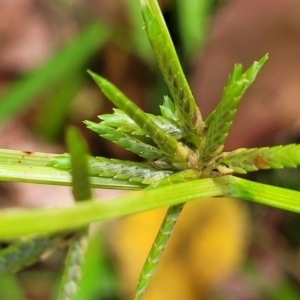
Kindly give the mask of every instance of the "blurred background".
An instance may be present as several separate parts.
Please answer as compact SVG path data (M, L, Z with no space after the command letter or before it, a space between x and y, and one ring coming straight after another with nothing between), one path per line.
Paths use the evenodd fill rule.
M158 113L158 106L168 92L158 69L144 30L138 0L0 0L0 147L19 150L58 153L65 152L64 137L66 128L71 125L78 126L88 143L91 154L133 160L138 160L132 154L100 138L94 133L86 129L82 121L86 119L96 121L98 115L111 112L112 106L86 74L88 68L110 80L131 99L147 112ZM300 112L300 3L296 0L211 0L163 0L160 4L180 58L202 113L206 117L219 101L223 88L234 63L242 63L245 69L268 52L270 57L262 71L243 99L226 145L227 150L243 147L250 147L299 142L300 122L298 116ZM185 209L147 294L143 299L156 300L162 299L255 300L300 299L300 219L298 215L259 205L231 199L209 199L190 203ZM113 300L133 299L139 273L166 209L161 209L98 225L92 228L90 247L81 288L80 300ZM47 259L13 277L0 279L0 300L21 299L40 300L55 299L63 265L64 250L60 249ZM17 206L29 207L69 205L72 201L70 188L28 184L0 183L0 207ZM298 170L262 171L246 177L252 180L294 189L300 188ZM99 190L95 193L100 197L115 195L115 191Z

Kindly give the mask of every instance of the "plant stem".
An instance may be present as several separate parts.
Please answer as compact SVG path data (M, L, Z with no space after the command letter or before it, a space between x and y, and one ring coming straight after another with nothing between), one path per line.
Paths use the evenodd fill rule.
M87 225L92 222L110 219L140 212L164 206L174 205L202 198L227 195L230 179L230 175L215 179L204 179L187 182L159 188L147 191L133 192L111 199L103 199L96 201L91 200L80 203L76 203L74 206L68 207L37 209L11 209L0 212L0 239L4 239L13 238L25 235L29 235L48 234L54 232L65 230L69 230Z
M153 190L130 193L111 199L103 199L96 201L86 201L77 204L71 207L60 208L30 209L9 209L1 211L0 216L0 239L6 239L29 235L47 234L81 227L95 221L106 220L161 207L170 205L174 205L203 198L218 196L224 196L244 199L282 209L294 212L300 213L300 192L253 182L243 179L228 175L218 178L201 179L158 188Z

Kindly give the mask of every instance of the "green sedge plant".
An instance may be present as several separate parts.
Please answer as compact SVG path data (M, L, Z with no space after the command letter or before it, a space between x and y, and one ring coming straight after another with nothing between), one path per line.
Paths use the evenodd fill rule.
M87 227L91 222L110 219L168 205L168 210L145 263L139 280L135 299L139 299L145 292L183 207L186 202L207 197L220 196L239 198L300 213L299 192L249 181L233 176L263 169L278 169L286 167L297 167L300 163L300 145L293 145L246 149L239 149L229 152L223 152L224 144L243 94L252 83L267 60L267 54L243 72L242 65L235 65L224 89L220 102L211 114L204 120L194 98L181 66L158 4L156 0L140 0L145 29L161 71L172 97L165 96L160 109L161 115L146 114L111 83L93 72L89 73L106 97L117 107L112 114L101 115L99 123L85 121L87 127L107 139L142 157L147 162L137 162L89 156L83 141L75 130L70 130L68 137L68 148L70 153L61 155L15 151L2 149L0 153L0 180L63 185L71 185L76 202L73 207L45 209L10 209L0 212L0 240L17 239L12 244L0 253L0 275L15 272L35 262L47 250L61 244L68 244L69 250L66 260L66 264L58 299L75 299L80 278L80 271L87 245ZM123 195L110 200L93 201L91 189L96 187L129 190L142 190L137 193Z

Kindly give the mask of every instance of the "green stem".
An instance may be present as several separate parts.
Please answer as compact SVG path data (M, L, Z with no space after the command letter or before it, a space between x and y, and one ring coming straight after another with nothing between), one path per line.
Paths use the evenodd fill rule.
M0 212L0 239L6 239L29 235L47 234L59 231L77 228L99 220L106 220L161 207L170 205L174 205L198 199L217 196L224 196L244 199L285 210L300 213L300 192L253 182L243 179L228 175L214 179L210 178L206 179L201 179L158 188L153 190L130 193L111 199L103 199L96 201L86 201L75 205L71 207L57 208L33 209L8 209Z
M300 213L300 192L292 190L264 184L254 182L239 178L238 177L230 176L230 181L229 196L236 198L244 199L249 201L254 202L289 211Z
M91 200L80 203L76 203L74 206L68 207L37 209L11 209L0 212L0 239L5 239L28 235L46 234L64 230L69 230L87 225L92 222L115 218L164 206L174 205L198 199L216 196L220 196L228 194L228 185L230 181L230 176L226 176L216 179L202 179L159 188L147 191L133 192L111 199L100 199L96 201Z

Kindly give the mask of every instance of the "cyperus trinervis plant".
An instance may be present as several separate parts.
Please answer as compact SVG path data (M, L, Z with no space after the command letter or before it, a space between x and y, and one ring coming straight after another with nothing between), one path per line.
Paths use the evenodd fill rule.
M36 153L31 153L29 157L17 151L1 150L0 161L3 170L0 174L0 179L5 180L26 181L67 185L71 183L69 173L71 169L74 198L78 201L74 207L53 209L11 210L1 213L0 224L0 239L12 238L28 235L40 235L37 237L19 240L0 253L0 270L2 274L16 271L36 261L44 251L62 240L68 240L71 246L59 299L72 299L76 292L78 276L70 271L76 264L80 265L86 244L86 225L97 220L104 220L166 205L170 205L142 271L138 285L136 299L140 298L145 291L163 252L185 202L211 196L237 197L300 213L299 192L264 185L235 177L235 173L241 174L262 169L294 167L300 164L300 145L293 145L247 149L237 149L231 152L223 152L224 144L243 94L255 79L267 59L267 54L243 72L241 65L235 65L224 89L221 100L213 112L204 121L193 96L178 59L171 39L156 0L140 0L146 31L162 73L170 91L171 98L165 96L159 116L145 113L112 84L100 76L90 71L89 73L105 95L116 107L113 113L99 116L100 123L84 121L88 128L96 132L102 137L121 146L145 159L144 163L97 157L86 156L86 150L76 131L71 130L68 136L69 154L60 155ZM144 190L139 193L120 196L108 202L102 201L88 201L92 199L91 187L99 187L121 189ZM30 172L19 168L14 170L17 160L22 162L22 168L30 167Z

